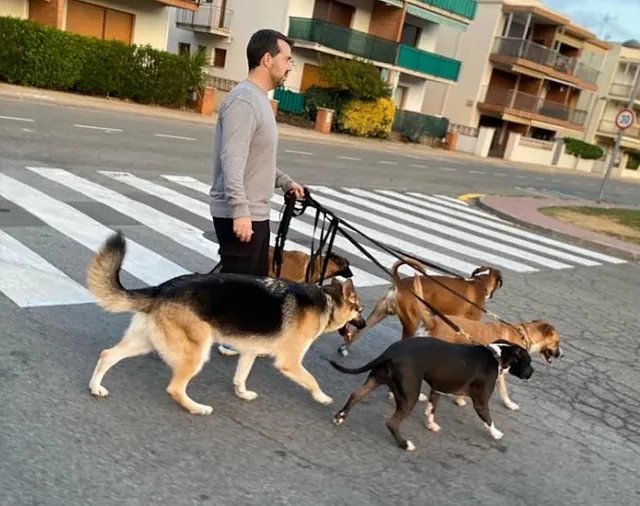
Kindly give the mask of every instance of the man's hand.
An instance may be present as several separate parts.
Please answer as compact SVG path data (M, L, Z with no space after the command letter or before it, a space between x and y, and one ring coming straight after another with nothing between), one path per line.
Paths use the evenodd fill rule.
M247 216L240 217L234 218L233 225L233 231L240 241L245 242L249 242L253 234L251 217Z
M289 191L294 193L297 199L300 200L304 198L304 188L296 182L292 182L289 188Z

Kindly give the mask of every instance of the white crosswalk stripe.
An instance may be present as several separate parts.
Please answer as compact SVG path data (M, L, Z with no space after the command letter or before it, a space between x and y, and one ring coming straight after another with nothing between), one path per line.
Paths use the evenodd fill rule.
M73 274L59 257L95 251L116 228L133 227L144 240L133 240L128 233L128 250L123 270L144 284L152 285L192 271L206 272L219 260L217 243L203 234L208 231L214 237L208 202L209 183L187 175L165 174L158 177L106 170L82 176L60 168L27 167L29 177L0 173L0 197L38 220L55 232L58 241L66 241L62 253L50 251L38 241L25 245L19 239L25 235L13 233L21 224L0 229L0 295L21 308L89 304L94 302L76 268ZM622 259L524 230L446 195L430 195L381 189L337 188L311 185L310 189L317 200L374 241L422 258L462 275L468 275L480 265L493 265L507 272L525 273L627 263ZM338 232L333 247L335 252L349 258L357 288L388 285L388 275ZM321 226L314 231L315 210L309 209L305 214L292 219L285 248L308 252L314 235L317 243ZM347 230L384 268L391 269L396 257L356 233ZM278 192L272 199L270 244L274 244L284 198ZM121 216L122 226L113 226L114 218L99 220L100 213L85 214L84 209L100 204ZM406 265L399 269L403 275L412 275L416 272ZM167 249L167 240L176 246Z

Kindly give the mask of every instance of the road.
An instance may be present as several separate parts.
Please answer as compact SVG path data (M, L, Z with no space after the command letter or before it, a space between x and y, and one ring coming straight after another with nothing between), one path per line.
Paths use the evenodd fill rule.
M211 128L191 124L5 101L0 103L0 294L0 426L0 488L3 506L23 505L252 504L444 504L601 505L615 497L616 505L636 505L640 500L640 401L638 293L640 265L518 228L454 199L460 193L510 191L520 175L528 178L522 185L576 195L595 187L591 177L523 171L445 157L413 157L288 140L281 141L282 168L311 187L318 200L379 241L411 251L466 275L480 264L494 264L503 271L506 283L487 307L508 320L544 318L560 329L565 356L551 365L534 356L535 375L528 381L507 380L512 398L522 409L508 412L495 394L490 404L496 425L505 435L501 441L491 440L470 405L460 408L444 398L436 414L443 431L435 435L424 428L421 403L401 428L418 448L414 453L399 451L383 423L394 409L382 388L356 407L344 425L335 428L330 419L365 376L341 376L323 358L332 356L347 364L363 364L399 337L399 324L391 317L365 334L345 359L335 354L340 342L337 332L322 337L310 350L304 363L335 402L330 406L319 405L262 359L256 363L247 384L260 395L251 403L235 398L231 383L236 360L215 354L190 386L190 396L215 407L211 417L192 417L177 407L165 392L170 370L152 357L133 358L116 365L103 380L111 396L96 400L89 395L88 382L100 350L117 342L130 316L108 314L97 308L84 287L84 272L91 253L114 228L121 228L131 242L122 280L126 286L144 286L184 272L209 270L218 257L204 195L209 181ZM339 240L335 250L349 257L367 313L388 285L384 273ZM314 215L308 212L292 221L289 248L309 247ZM618 200L633 199L638 186L614 183L608 192ZM373 247L371 252L387 267L394 260ZM277 221L282 197L274 198L272 220Z

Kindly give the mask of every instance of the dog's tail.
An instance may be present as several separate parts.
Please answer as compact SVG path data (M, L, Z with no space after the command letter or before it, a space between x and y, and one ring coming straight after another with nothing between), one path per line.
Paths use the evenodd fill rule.
M352 369L347 368L330 359L328 360L331 365L336 369L341 372L347 374L360 374L364 372L368 371L374 368L387 361L389 359L383 354L364 365L358 368Z
M401 280L398 274L398 270L400 266L406 264L412 266L424 275L427 275L426 269L421 263L413 259L407 257L403 257L395 262L392 267L392 279L394 284L398 283Z
M125 239L121 231L110 236L96 253L92 257L88 266L86 279L89 290L96 297L98 305L109 312L148 312L153 302L150 289L129 290L124 288L120 281L120 273L126 251Z

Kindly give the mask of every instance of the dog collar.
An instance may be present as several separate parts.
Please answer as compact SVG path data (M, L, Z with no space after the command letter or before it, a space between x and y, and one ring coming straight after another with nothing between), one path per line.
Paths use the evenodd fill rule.
M498 374L502 374L502 370L501 351L500 345L494 344L492 343L485 346L492 352L492 353L494 357L498 363Z

